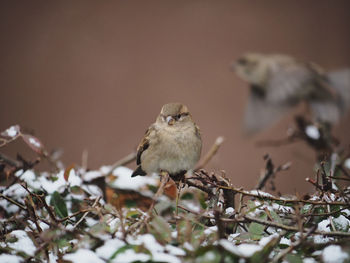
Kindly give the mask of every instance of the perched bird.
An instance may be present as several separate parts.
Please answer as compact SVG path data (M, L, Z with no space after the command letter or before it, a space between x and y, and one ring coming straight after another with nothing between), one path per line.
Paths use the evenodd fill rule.
M187 107L179 103L170 103L163 106L159 115L156 120L156 122L149 127L137 149L137 167L131 176L144 175L154 173L168 172L170 176L175 180L181 179L187 171L193 169L200 157L202 144L199 127L193 121Z
M244 125L246 132L251 134L266 128L278 120L290 109L303 101L307 103L314 121L324 124L335 124L345 112L349 106L350 102L350 69L347 69L334 72L326 73L316 64L309 62L304 62L285 55L274 54L270 55L255 53L248 53L239 58L233 65L233 69L239 77L246 81L250 84L250 92L244 118Z

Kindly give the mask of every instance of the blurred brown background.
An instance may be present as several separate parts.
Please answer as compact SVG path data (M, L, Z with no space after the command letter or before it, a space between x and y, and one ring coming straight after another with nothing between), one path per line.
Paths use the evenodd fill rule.
M262 139L283 138L287 127L292 123L292 113L272 128L249 139L242 134L241 121L248 89L246 84L229 71L230 62L246 51L273 52L285 53L318 63L327 69L350 66L350 44L349 1L277 1L5 1L1 1L0 16L0 86L1 92L0 115L0 130L16 123L32 131L45 143L48 149L59 147L64 149L63 159L67 165L81 162L83 149L89 152L89 168L96 168L104 164L110 164L127 154L136 147L146 129L155 119L164 103L178 101L187 105L202 130L205 153L219 134L227 139L208 169L225 169L236 186L250 187L255 185L260 169L264 164L262 157L264 153L269 152L277 165L291 160L293 164L290 171L278 175L278 186L283 191L293 193L296 189L300 192L311 188L304 181L305 177L312 176L313 151L299 143L281 148L256 148L255 142ZM346 117L337 127L337 133L346 145L350 142L348 132L350 116ZM9 146L4 150L13 155L26 147L18 143Z

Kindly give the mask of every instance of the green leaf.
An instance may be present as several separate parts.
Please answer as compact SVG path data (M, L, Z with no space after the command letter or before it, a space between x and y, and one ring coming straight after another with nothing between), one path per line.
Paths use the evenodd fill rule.
M260 240L264 232L265 226L261 224L255 222L251 222L248 228L248 232L253 240ZM267 215L265 214L260 218L264 220L267 218Z
M193 200L194 199L194 195L192 193L188 192L187 192L182 195L181 196L181 200Z
M134 200L130 199L126 199L125 201L125 205L127 208L136 207L137 207L137 202Z
M126 218L131 218L129 217L134 218L138 218L140 216L140 212L136 210L130 211L130 209L126 215Z
M81 187L77 186L71 186L70 189L71 193L77 195L83 195L84 193L84 191Z
M251 237L253 240L257 240L261 239L262 235L264 231L265 226L257 223L256 222L252 222L249 226L248 231L249 232Z
M121 247L115 251L109 259L108 262L111 262L117 255L122 253L126 251L126 250L133 249L136 247L133 245L126 245L122 247Z
M305 214L310 213L311 210L313 206L312 204L305 204L301 209L301 214Z
M237 263L239 259L236 255L232 254L231 252L218 247L216 246L210 245L205 247L201 246L195 251L195 257L194 255L195 261L193 262L198 263L217 263L221 262L226 263Z
M204 193L203 194L202 192L198 198L200 204L202 209L206 209L207 208L206 197Z
M255 252L250 259L250 263L255 263L268 262L268 258L271 252L274 248L279 243L280 239L280 237L278 236L276 237L275 237L271 240L264 246L262 250Z
M273 210L270 211L271 216L275 222L280 223L278 224L282 224L282 220L278 214Z
M302 258L298 255L294 254L288 254L286 257L286 261L289 263L303 263L303 262Z
M151 225L153 230L155 230L156 233L155 234L158 239L165 240L163 241L170 242L171 240L171 229L169 224L168 223L163 217L159 216L155 216L150 224Z
M68 215L68 213L66 203L65 201L60 194L56 191L52 194L51 202L50 200L50 205L54 207L54 210L57 215L61 218L67 217Z

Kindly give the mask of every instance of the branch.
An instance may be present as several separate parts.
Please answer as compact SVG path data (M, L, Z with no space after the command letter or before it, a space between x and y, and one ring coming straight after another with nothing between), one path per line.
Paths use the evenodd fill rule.
M224 137L220 136L215 140L215 142L213 145L207 153L203 159L197 166L194 170L197 171L201 169L207 165L212 158L217 152L224 141Z
M119 160L114 163L111 168L109 172L107 173L110 174L117 168L117 167L126 165L134 161L135 159L136 161L137 153L135 152L133 152L131 153Z
M76 222L76 223L73 227L74 230L84 219L88 214L90 211L86 211L82 217L80 218L78 222ZM91 208L95 207L100 199L101 199L101 196L98 196L95 200Z

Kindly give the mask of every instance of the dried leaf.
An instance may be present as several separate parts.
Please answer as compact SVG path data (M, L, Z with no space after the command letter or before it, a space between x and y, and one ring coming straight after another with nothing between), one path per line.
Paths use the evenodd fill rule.
M71 164L70 166L65 169L64 174L64 178L68 183L69 176L71 171L75 166L75 164Z
M44 148L44 147L40 140L34 136L27 134L22 134L22 138L27 145L34 151L39 154L43 154Z

